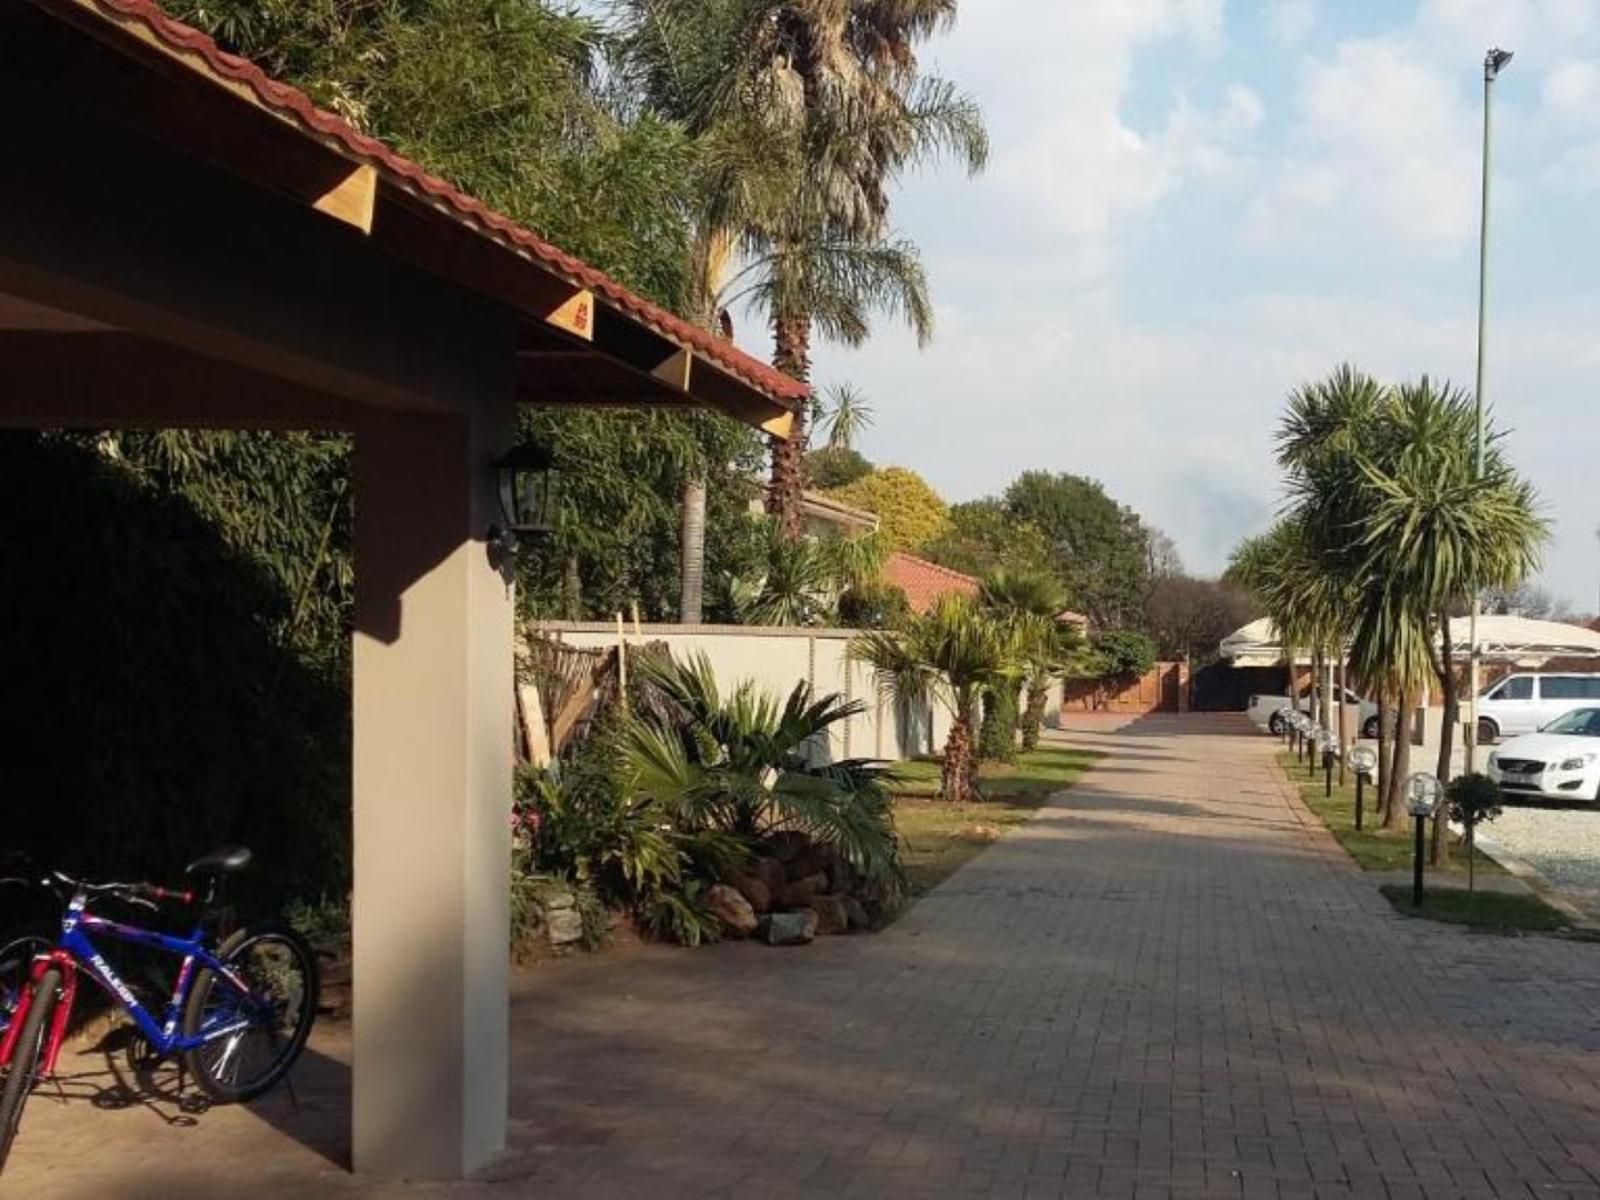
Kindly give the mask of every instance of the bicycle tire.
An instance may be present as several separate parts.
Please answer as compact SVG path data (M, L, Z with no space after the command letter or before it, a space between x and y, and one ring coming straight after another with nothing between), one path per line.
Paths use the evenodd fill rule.
M285 1007L294 1009L288 1032L265 1030L272 1043L270 1059L258 1073L241 1082L236 1074L224 1079L231 1057L218 1061L207 1058L213 1043L185 1052L186 1065L204 1094L215 1103L236 1103L250 1101L276 1085L288 1073L305 1045L315 1018L319 989L319 981L315 953L303 937L289 927L277 924L263 924L238 930L219 947L216 958L247 976L258 973L246 959L250 953L272 946L285 952L298 969L300 994L284 997ZM189 1038L200 1035L214 991L220 987L234 990L210 968L200 970L185 1007L183 1031ZM240 1039L216 1039L233 1043L231 1051L225 1044L223 1054L239 1054Z
M60 966L47 967L34 987L32 1003L13 1049L12 1061L0 1089L0 1172L3 1170L20 1124L22 1112L33 1086L34 1076L50 1016L57 1000L62 974Z

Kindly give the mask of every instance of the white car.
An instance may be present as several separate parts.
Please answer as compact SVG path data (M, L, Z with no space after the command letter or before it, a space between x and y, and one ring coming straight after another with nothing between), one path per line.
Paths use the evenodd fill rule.
M1488 745L1503 737L1512 737L1542 729L1565 712L1600 704L1600 674L1559 673L1555 674L1518 673L1484 689L1478 700L1479 743Z
M1574 708L1534 733L1512 738L1489 755L1488 773L1507 797L1525 796L1545 799L1594 801L1600 798L1600 708Z
M1279 694L1255 694L1248 699L1247 715L1257 727L1266 729L1277 736L1282 736L1285 731L1284 723L1292 711L1310 712L1309 692L1303 692L1292 709L1289 697ZM1344 693L1344 703L1360 707L1360 737L1375 738L1377 733L1377 704L1363 699L1347 689Z

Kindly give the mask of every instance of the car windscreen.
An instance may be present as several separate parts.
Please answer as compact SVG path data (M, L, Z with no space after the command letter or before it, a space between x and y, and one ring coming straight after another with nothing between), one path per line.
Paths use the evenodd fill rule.
M1594 737L1600 737L1600 708L1583 708L1573 710L1557 718L1543 727L1541 732Z

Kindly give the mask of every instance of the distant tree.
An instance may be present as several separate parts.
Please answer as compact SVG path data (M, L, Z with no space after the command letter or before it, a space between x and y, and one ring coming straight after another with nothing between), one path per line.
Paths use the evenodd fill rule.
M1116 628L1137 623L1151 573L1149 533L1135 512L1111 499L1097 481L1078 476L1031 470L1014 481L1004 495L1005 508L1014 516L1033 524L1047 540L1057 573L1066 585L1073 604L1088 614L1099 628Z
M1245 591L1223 582L1176 575L1154 579L1145 606L1143 629L1153 639L1161 658L1171 660L1186 658L1198 666L1214 660L1221 640L1257 615L1254 603Z
M861 392L850 384L840 384L827 390L824 397L822 423L826 428L827 447L836 450L852 450L859 434L875 424L874 409Z
M1490 588L1483 593L1483 611L1490 614L1511 615L1534 619L1563 620L1567 615L1567 605L1547 590L1528 581L1513 586Z
M981 576L997 570L1032 574L1045 573L1059 577L1050 544L1038 527L1012 513L1001 500L989 498L958 504L951 508L949 525L939 536L925 545L921 553L944 566L970 575Z
M1148 573L1152 581L1183 576L1186 574L1182 559L1175 543L1169 536L1157 529L1146 526Z
M858 452L848 447L826 447L807 453L804 462L807 489L830 490L844 487L872 473L874 465Z
M880 518L881 532L891 549L917 552L927 543L944 532L949 523L949 510L946 504L920 476L906 468L887 467L878 469L848 485L831 491L828 495L842 502L874 513Z

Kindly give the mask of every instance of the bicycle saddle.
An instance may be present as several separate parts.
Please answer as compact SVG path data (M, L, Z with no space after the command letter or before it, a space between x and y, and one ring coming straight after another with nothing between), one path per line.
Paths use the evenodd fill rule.
M192 862L186 869L187 874L208 875L230 874L244 869L251 861L251 851L246 847L222 847Z

